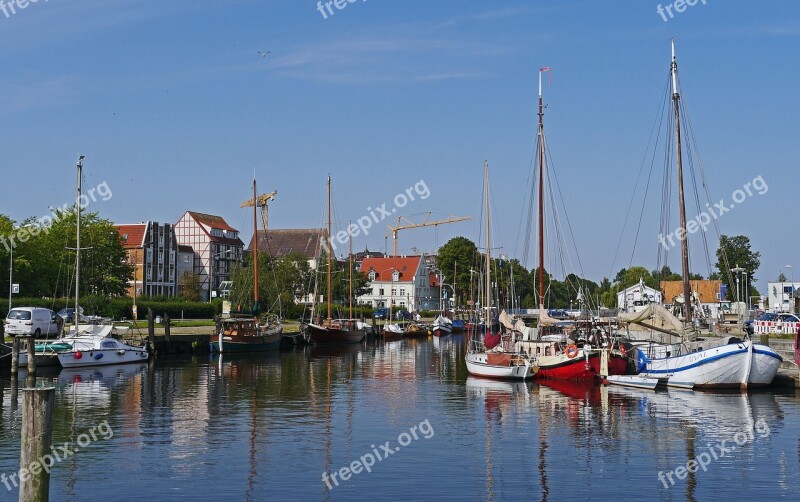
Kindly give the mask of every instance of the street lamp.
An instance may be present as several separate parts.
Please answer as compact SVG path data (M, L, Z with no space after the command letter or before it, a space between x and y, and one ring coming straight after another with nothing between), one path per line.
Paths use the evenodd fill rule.
M210 263L209 280L209 303L212 299L213 281L213 275L215 260L219 257L230 253L234 250L230 249L229 250L211 255ZM253 258L257 260L257 257Z
M12 244L9 249L10 249L9 270L9 291L8 308L8 312L12 311L11 310L12 304L12 298L13 266L13 252L14 246L12 241Z
M791 285L792 292L794 292L793 273L793 266L788 264L787 263L786 268L790 269L790 273ZM785 293L785 291L782 292L781 303L781 307L783 311L783 296Z
M736 305L740 327L742 323L742 313L740 308L741 298L739 283L740 285L740 278L739 274L746 271L744 268L738 266L738 265L729 271L736 273L736 301L737 307Z

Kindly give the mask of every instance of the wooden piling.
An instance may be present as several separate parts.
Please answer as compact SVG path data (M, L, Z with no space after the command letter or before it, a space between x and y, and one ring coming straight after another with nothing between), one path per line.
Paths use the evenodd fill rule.
M35 377L36 373L35 350L35 340L33 336L29 336L27 339L27 362L28 376L31 377L31 376Z
M163 319L164 327L165 341L167 345L167 353L171 352L170 349L170 340L171 320L169 314L165 312Z
M14 335L12 345L11 373L12 375L16 375L18 371L19 361L20 339Z
M23 388L20 471L19 502L45 502L49 501L50 470L55 460L50 454L50 448L52 436L52 420L55 398L55 388L51 387Z
M154 314L152 308L148 308L147 318L148 332L148 338L150 347L149 354L155 354L155 327Z

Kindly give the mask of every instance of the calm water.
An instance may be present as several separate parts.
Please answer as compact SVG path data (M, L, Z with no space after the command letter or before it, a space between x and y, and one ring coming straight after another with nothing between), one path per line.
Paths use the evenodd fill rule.
M82 441L78 452L54 466L50 500L378 500L510 500L681 500L800 499L800 395L792 390L748 393L652 392L567 384L502 383L469 378L463 361L464 337L450 337L443 340L407 340L335 352L310 348L275 355L176 358L146 365L59 372L50 379L57 387L53 444ZM1 377L0 474L18 470L20 413L8 376ZM17 500L17 492L0 484L0 500ZM337 473L335 480L323 481L322 472ZM704 465L689 464L695 474L682 470L695 458ZM348 466L359 473L338 472ZM94 426L96 441L88 435Z

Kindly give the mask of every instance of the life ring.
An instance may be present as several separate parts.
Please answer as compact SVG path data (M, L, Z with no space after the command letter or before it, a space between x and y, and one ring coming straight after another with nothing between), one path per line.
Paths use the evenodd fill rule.
M626 348L621 344L619 344L619 349L623 357L627 357L628 353Z
M576 357L578 353L578 349L576 345L572 344L566 348L565 353L567 357L571 359Z

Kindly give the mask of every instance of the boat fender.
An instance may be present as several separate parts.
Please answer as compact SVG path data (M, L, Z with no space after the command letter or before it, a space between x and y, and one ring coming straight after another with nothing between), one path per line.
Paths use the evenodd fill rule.
M570 345L569 345L565 351L566 356L570 359L574 358L576 357L578 353L578 349L576 345L572 344Z
M125 350L123 349L119 349L117 353L120 355L124 355L125 354Z
M94 355L94 359L97 360L101 359L103 357L103 353L102 352Z
M78 351L75 351L73 355L75 359L81 359L82 357L82 353Z
M627 357L628 353L626 348L625 348L623 344L620 343L619 345L619 349L623 357Z

